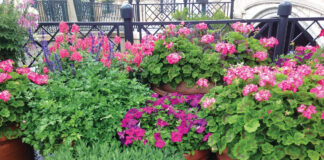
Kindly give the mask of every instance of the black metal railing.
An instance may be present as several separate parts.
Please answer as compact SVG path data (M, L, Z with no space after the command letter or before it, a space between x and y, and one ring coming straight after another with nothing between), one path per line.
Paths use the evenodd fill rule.
M218 12L222 12L224 15L224 17L233 18L234 0L231 0L219 2L208 2L208 0L184 0L180 3L173 0L169 1L165 0L160 0L156 3L150 3L140 2L140 0L137 0L132 3L134 10L134 21L141 22L149 22L170 21L174 21L171 15L178 11L183 11L186 7L189 13L191 13L190 16L199 16L204 15L208 17L212 17L214 13ZM120 14L120 9L121 5L115 4L108 0L105 2L96 2L93 0L73 0L74 7L77 17L77 21L82 22L96 21L97 22L111 22L122 21ZM66 0L44 0L42 1L37 1L35 7L39 12L39 20L42 22L69 21L68 6Z
M40 56L42 53L42 41L46 41L48 45L49 44L55 41L56 36L60 35L59 30L59 22L40 22L38 26L33 33L32 32L33 37L30 37L27 44L26 45L26 47L28 47L27 45L32 45L33 50L27 52L28 60L24 62L23 63L29 67L31 67L34 63L38 61ZM122 30L123 32L124 28L124 22L80 22L76 23L67 23L69 27L69 33L67 34L72 34L71 29L73 24L77 24L78 25L80 29L78 35L78 37L83 38L88 37L91 33L95 36L100 34L101 35L107 36L109 39L110 43L114 43L113 38L116 36L120 36ZM120 50L120 45L119 44L116 48Z
M202 22L206 23L209 29L217 30L215 31L221 35L232 30L231 25L236 22L240 22L249 24L253 24L255 28L260 28L258 32L255 32L250 35L258 39L262 37L275 37L279 40L279 45L275 47L272 56L273 58L277 57L281 54L289 53L295 46L302 45L315 45L320 43L324 44L319 38L319 34L322 29L324 29L324 17L298 18L288 18L290 12L286 12L282 15L278 12L280 18L264 19L248 19L250 20L242 19L204 21L188 21L184 23L189 26L189 27ZM138 39L141 40L146 35L150 34L154 35L162 32L165 27L171 23L176 25L182 22L179 21L169 22L133 22L133 6L129 4L121 7L121 17L124 22L89 22L85 23L83 22L75 23L80 26L80 35L84 37L88 36L90 32L96 31L98 32L103 31L110 39L114 35L120 35L122 32L127 41L134 42L134 33L139 35ZM55 41L55 36L59 33L58 28L59 22L54 22L50 23L39 23L39 25L35 32L36 35L41 35L41 31L44 30L48 42ZM35 59L39 56L34 54L33 58ZM40 42L36 43L40 46ZM70 27L73 24L69 23Z
M160 0L160 3L141 3L137 0L135 4L133 4L135 18L134 21L141 22L151 22L172 21L176 20L171 16L177 11L183 11L186 7L188 10L189 16L200 16L204 15L207 17L212 17L214 13L218 12L222 12L224 15L224 17L233 18L234 0L229 1L217 2L208 2L208 0L197 0L196 2L192 2L185 0L182 4L174 1L173 3L167 2L167 3L162 0Z
M44 0L40 1L35 1L34 7L38 10L39 14L39 21L42 22L61 21L68 21L69 19L68 14L68 10L67 1L65 0Z

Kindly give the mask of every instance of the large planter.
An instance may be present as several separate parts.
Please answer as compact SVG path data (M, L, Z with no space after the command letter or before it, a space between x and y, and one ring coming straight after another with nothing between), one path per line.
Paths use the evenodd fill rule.
M205 150L201 151L197 150L198 151L194 151L194 154L186 154L185 157L186 160L208 160L208 159L210 155L210 150Z
M218 153L217 156L218 160L234 160L230 158L227 154L227 147L223 152L223 153L219 155Z
M165 84L161 86L157 86L153 85L153 91L154 91L159 94L163 96L167 94L168 93L174 93L176 92L185 95L199 94L203 94L208 93L209 90L215 86L214 84L210 83L208 83L208 87L198 87L197 83L196 85L195 85L191 88L187 87L184 81L183 81L175 88L177 89L172 89L170 85L169 84Z
M18 139L8 140L6 137L2 136L0 138L0 160L33 160L34 158L33 152L33 148L30 146L24 143L22 143L21 139Z

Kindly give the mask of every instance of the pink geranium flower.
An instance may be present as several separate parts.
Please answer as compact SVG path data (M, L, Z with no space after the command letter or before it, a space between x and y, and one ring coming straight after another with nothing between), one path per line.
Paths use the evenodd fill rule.
M203 78L200 78L196 83L198 86L203 87L208 87L208 80Z
M253 25L251 24L244 24L240 22L237 22L233 24L232 23L231 28L233 28L235 32L244 33L250 33L254 31L255 30Z
M267 59L268 54L265 52L261 51L257 51L254 55L253 57L259 59L257 60L264 61L266 59Z
M69 54L67 50L66 49L62 49L59 51L60 57L61 58L69 57Z
M206 98L203 102L202 104L203 108L207 108L216 102L217 101L213 98L209 99L210 98Z
M0 99L4 101L5 102L9 100L10 100L11 95L9 91L5 90L1 92L0 93Z
M303 104L301 104L297 109L297 111L301 113L304 112L307 106Z
M75 24L73 24L72 27L71 32L76 33L80 32L79 31L79 26Z
M201 38L200 42L203 43L209 44L214 41L214 36L213 36L209 34L205 34L207 35L203 35Z
M196 25L196 28L200 30L207 30L207 24L205 23L200 23Z
M324 112L323 110L321 117L321 119L323 119L324 121Z
M0 83L3 83L4 81L12 78L8 73L0 73Z
M9 59L8 60L2 61L0 63L0 69L1 69L5 72L12 72L13 68L14 61L13 61Z
M272 96L271 95L269 90L263 91L265 90L261 90L255 94L255 99L258 101L265 101L270 100L268 99Z
M178 31L178 34L181 35L189 35L191 31L189 31L191 30L186 27L182 27L184 28L180 28Z
M155 125L162 127L170 125L165 121L160 118L157 120L157 124Z
M276 45L278 45L278 41L275 37L272 37L268 38L261 38L259 41L260 44L265 47L271 47L271 48L275 46Z
M121 41L121 37L117 36L114 37L114 42L115 44L119 44Z
M258 91L258 86L254 84L249 84L244 87L242 93L243 91L243 96L246 96L250 93Z
M324 29L322 29L319 35L319 37L324 37Z
M30 72L30 68L17 68L16 71L17 73L22 75L27 74Z
M166 58L169 64L174 64L178 62L182 57L177 53L173 53L169 54Z
M72 60L76 61L81 62L83 57L81 56L79 52L76 51L71 55L70 60Z
M43 67L43 73L46 74L49 72L48 68L47 67Z
M62 22L64 21L60 22L59 27L59 31L62 33L67 33L69 29L69 27L66 22Z
M215 46L215 50L223 55L227 55L228 54L232 55L233 53L237 52L234 45L229 43L220 42L219 44L218 42Z

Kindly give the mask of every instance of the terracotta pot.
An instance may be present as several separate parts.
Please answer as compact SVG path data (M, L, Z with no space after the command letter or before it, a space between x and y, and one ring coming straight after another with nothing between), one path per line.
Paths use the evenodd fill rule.
M201 151L198 150L194 151L194 155L190 154L186 154L185 157L186 160L208 160L210 154L210 150L205 150Z
M21 139L16 139L10 140L0 134L0 160L32 160L34 159L34 155L33 148L27 144L24 143L23 144Z
M159 94L163 96L167 94L168 93L174 93L176 92L184 95L199 94L204 94L208 92L209 90L215 86L213 83L208 83L208 87L198 87L198 85L196 84L191 88L187 87L184 81L183 81L175 88L177 89L172 89L170 85L169 84L165 84L161 86L157 87L158 86L153 85L153 91L154 91Z
M218 160L234 160L230 158L227 154L227 147L220 156L218 153L217 156Z

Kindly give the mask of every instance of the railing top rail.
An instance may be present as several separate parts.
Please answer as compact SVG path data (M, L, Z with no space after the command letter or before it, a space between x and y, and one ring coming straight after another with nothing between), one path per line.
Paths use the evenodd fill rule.
M195 2L185 3L181 2L171 3L167 2L169 3L158 3L160 2L154 3L147 3L143 2L145 3L139 3L139 5L173 5L188 4L186 5L195 4L201 4L203 3ZM229 4L232 2L209 2L205 4L222 4L224 3ZM136 3L132 3L132 5L137 5Z
M324 17L304 17L300 18L289 18L289 20L298 21L309 21L320 20L324 20Z
M204 23L211 24L220 24L231 23L240 22L245 23L262 22L277 22L280 20L277 18L272 18L270 19L240 19L222 20L210 20L192 21L184 21L185 23L196 24L204 22ZM169 21L167 22L132 22L136 25L162 25L175 24L179 24L183 21Z
M92 25L90 26L99 25L124 25L124 22L65 22L69 25L71 25L75 24L81 26L88 26ZM38 22L39 26L48 26L57 25L61 22L39 22L39 24Z

